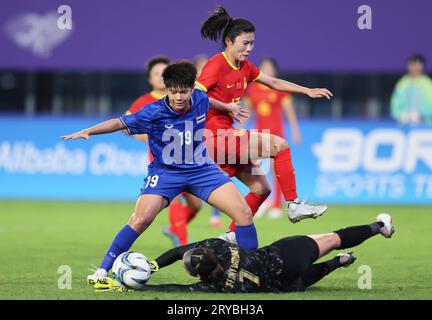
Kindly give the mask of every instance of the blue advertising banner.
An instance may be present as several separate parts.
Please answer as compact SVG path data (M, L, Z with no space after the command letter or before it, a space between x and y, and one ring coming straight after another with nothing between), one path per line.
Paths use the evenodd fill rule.
M298 148L293 148L293 160L296 171L297 182L299 194L314 201L334 203L391 203L432 204L432 128L420 127L405 128L399 127L390 122L356 121L330 122L326 121L302 122L303 144Z
M84 140L62 141L59 136L89 127L101 122L101 119L76 119L46 118L42 119L10 118L2 117L0 123L0 198L69 199L131 200L137 197L147 172L148 156L146 145L120 132L108 135L94 136L89 141Z
M296 175L299 196L313 202L355 204L359 203L432 204L432 128L422 127L403 128L389 122L357 121L301 121L303 141L299 146L292 146L292 154ZM61 141L60 136L94 125L104 119L0 117L0 199L55 199L78 200L134 200L138 196L147 172L148 158L147 145L122 133L94 136L89 140ZM264 171L270 172L269 161L262 161ZM246 193L247 189L237 181L242 192Z

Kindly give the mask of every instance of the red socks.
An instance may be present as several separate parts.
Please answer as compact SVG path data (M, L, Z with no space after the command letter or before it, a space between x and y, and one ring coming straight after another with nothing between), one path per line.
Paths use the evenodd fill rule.
M184 245L188 244L188 233L187 224L196 216L196 212L192 211L189 207L184 205L178 201L172 202L169 208L170 231L176 234L179 240L180 245Z
M282 207L282 198L281 200L282 192L279 183L275 177L274 181L274 185L273 194L274 198L273 203L273 208L276 208L281 209Z
M288 148L279 152L274 159L274 163L275 175L280 186L283 194L286 201L296 200L297 196L295 174L291 159L290 148Z
M176 234L179 240L180 245L184 245L188 243L187 239L188 237L187 222L186 213L184 209L184 205L180 202L177 201L172 203L169 207L169 211L170 229L171 232Z
M266 200L268 196L260 195L250 192L245 197L245 199L252 212L253 215L255 215L259 208L262 203ZM232 221L228 229L234 232L235 230L235 223L236 222Z
M183 206L183 209L185 213L186 223L188 223L196 216L197 212L198 211L194 211L192 210L187 206Z

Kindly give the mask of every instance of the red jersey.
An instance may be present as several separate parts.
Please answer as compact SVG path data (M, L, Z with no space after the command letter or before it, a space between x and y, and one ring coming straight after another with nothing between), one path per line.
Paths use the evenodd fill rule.
M271 133L281 136L283 136L283 113L282 106L286 100L290 101L292 97L290 93L274 90L264 85L257 83L253 83L249 88L246 96L249 102L253 107L256 114L256 128L259 130L270 129Z
M125 114L129 114L134 113L138 111L143 107L147 105L163 98L164 97L159 95L154 91L152 91L136 99L131 105Z
M258 79L261 75L260 70L248 60L242 61L238 67L234 66L228 59L225 53L223 52L212 57L204 67L196 83L196 85L205 91L209 97L225 103L235 102L239 102L243 96L249 83ZM225 129L232 128L233 120L227 113L214 109L210 109L207 118L206 128L215 133L217 129Z
M157 101L163 98L164 97L159 95L154 91L152 91L138 98L134 101L126 112L125 114L130 114L134 113L138 111L145 106L149 104ZM154 158L149 148L148 152L149 156L149 162L153 161Z

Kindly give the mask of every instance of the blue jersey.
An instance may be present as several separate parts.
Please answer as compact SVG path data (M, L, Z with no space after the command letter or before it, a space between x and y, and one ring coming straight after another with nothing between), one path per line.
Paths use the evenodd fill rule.
M191 99L191 109L185 114L181 114L170 107L167 102L168 96L162 99L148 105L133 114L125 115L120 118L130 134L147 134L149 138L149 143L150 149L154 157L153 165L162 165L185 169L199 167L209 163L213 163L213 161L207 157L204 141L204 133L206 118L209 108L209 99L203 91L195 89L192 94Z

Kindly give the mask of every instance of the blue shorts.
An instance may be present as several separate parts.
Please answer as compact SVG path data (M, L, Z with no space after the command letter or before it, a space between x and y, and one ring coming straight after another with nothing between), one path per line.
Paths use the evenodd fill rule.
M150 164L148 168L148 175L144 180L144 184L141 190L141 195L146 194L155 194L160 195L167 199L169 203L179 194L182 192L188 192L206 201L212 192L219 187L231 181L215 164L207 164L197 168L189 169L169 168L171 167Z

